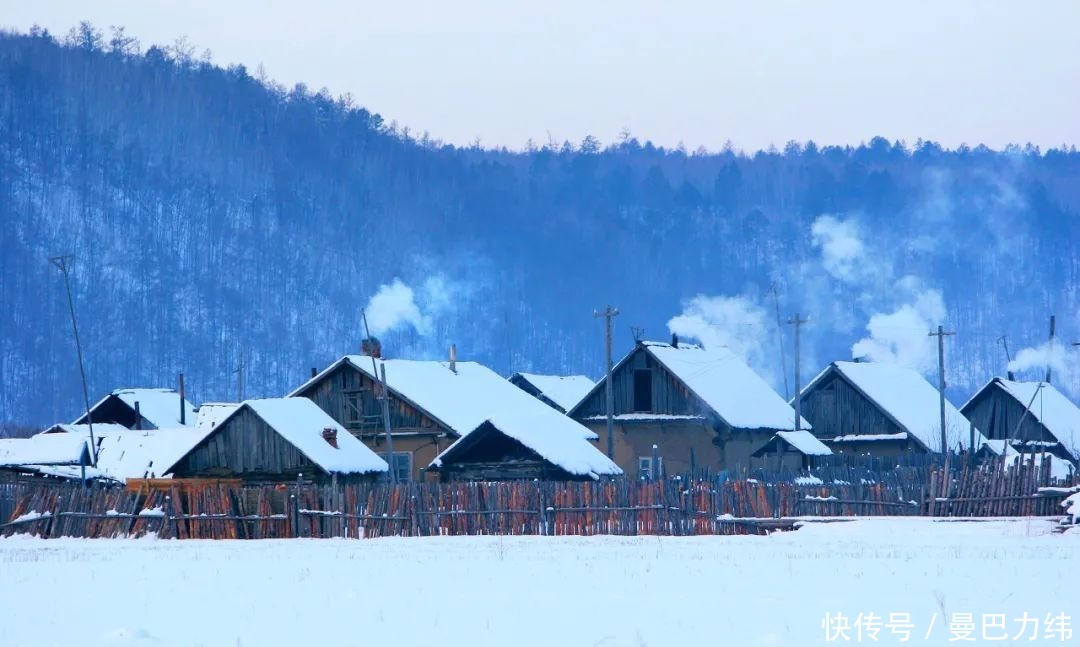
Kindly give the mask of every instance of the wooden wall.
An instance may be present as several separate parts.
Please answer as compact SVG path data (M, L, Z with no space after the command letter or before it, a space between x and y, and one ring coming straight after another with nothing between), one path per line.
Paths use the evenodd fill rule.
M249 409L245 408L220 426L181 461L173 471L176 478L203 477L236 477L252 480L293 480L301 472L305 478L326 477L325 473L317 467L298 450L272 429Z
M634 404L634 370L648 370L652 372L651 387L652 413L683 415L707 415L708 408L668 371L648 354L644 346L639 345L633 352L631 357L613 372L612 379L615 415L637 413ZM601 387L585 400L575 411L575 418L579 419L606 414L605 388Z
M386 453L385 431L380 402L375 397L373 380L350 364L345 363L296 395L308 398L376 453L382 455ZM395 452L412 454L412 479L423 479L426 468L438 454L457 438L456 433L423 413L391 392L390 409L390 420ZM363 417L360 423L349 422L346 413L346 393L360 391L361 408Z
M802 415L812 426L813 433L820 438L828 439L842 435L894 434L906 431L900 427L881 411L879 407L865 397L837 374L834 370L815 385L814 389L802 397Z
M962 412L986 437L993 440L1016 439L1023 441L1034 441L1057 442L1056 438L1030 413L1024 416L1026 402L1022 404L1013 397L1003 391L1001 387L994 385L984 391L976 398L965 406ZM1072 461L1072 457L1060 447L1049 449L1061 457ZM1031 407L1037 409L1038 397Z

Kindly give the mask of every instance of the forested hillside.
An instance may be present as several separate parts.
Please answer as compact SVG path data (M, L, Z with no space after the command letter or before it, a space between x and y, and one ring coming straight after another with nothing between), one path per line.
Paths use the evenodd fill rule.
M42 32L0 35L0 421L38 423L73 418L82 404L63 279L47 258L74 253L73 285L92 398L119 386L171 386L181 370L196 401L235 398L237 356L246 355L246 395L280 395L344 352L356 351L363 334L360 311L380 289L409 303L374 323L389 356L440 357L456 342L459 357L486 362L497 370L601 373L603 328L592 312L607 303L618 305L616 355L629 348L633 326L649 337L668 338L671 328L743 355L784 391L776 313L810 315L803 343L804 383L828 361L860 355L912 364L936 376L936 348L925 333L940 322L959 334L949 339L950 397L958 401L1006 364L999 336L1007 335L1011 353L1045 342L1048 316L1057 313L1060 342L1052 353L1056 376L1075 395L1080 384L1067 343L1079 338L1080 155L1073 148L1041 151L1033 147L943 149L932 142L892 142L872 137L855 149L806 142L754 153L659 148L628 133L618 142L544 142L514 151L449 147L361 107L363 97L336 97L301 85L285 89L241 66L219 67L181 45L144 48L118 30L104 35L85 24L64 39ZM1034 347L1020 358L1020 367L1040 367L1046 352ZM792 330L782 326L790 376Z

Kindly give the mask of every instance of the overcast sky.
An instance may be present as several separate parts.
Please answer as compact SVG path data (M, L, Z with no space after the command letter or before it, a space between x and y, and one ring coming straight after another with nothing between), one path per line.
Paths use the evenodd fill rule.
M146 45L171 43L182 34L221 65L240 61L253 70L261 62L269 75L289 87L297 81L338 94L350 92L358 103L398 123L449 142L522 147L526 140L580 140L589 133L609 143L624 129L659 144L718 149L727 140L748 151L794 139L838 144L857 143L876 135L905 140L934 139L946 145L985 143L997 148L1007 143L1080 144L1080 1L1025 2L965 0L886 2L807 0L726 3L713 0L669 2L578 0L398 0L376 3L347 0L270 1L266 0L0 0L0 24L24 31L36 23L61 34L84 18L103 28L122 24Z

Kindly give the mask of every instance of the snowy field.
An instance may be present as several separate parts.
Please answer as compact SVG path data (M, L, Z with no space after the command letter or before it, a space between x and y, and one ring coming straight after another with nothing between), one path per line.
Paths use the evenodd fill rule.
M953 645L950 625L967 632L963 613L973 617L975 642L1000 634L992 625L1003 617L1009 639L1023 628L1025 644L1062 644L1059 636L1046 635L1046 614L1080 616L1078 581L1080 534L1052 535L1049 521L935 522L924 519L876 519L847 523L819 524L767 537L556 537L468 537L356 540L280 540L253 542L4 539L0 541L0 646L16 647L144 645L249 647L467 645L532 646L905 644L900 614L911 614L908 644ZM828 637L821 625L826 615L843 614L851 630ZM855 620L861 612L870 631L879 617L877 640L858 634ZM1038 618L1036 641L1030 641L1031 624L1016 621L1025 614Z

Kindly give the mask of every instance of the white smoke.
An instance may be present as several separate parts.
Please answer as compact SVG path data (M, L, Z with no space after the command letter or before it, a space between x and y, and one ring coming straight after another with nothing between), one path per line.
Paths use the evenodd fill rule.
M898 293L907 295L907 299L889 313L880 312L872 314L866 327L869 335L858 341L851 347L852 357L864 357L872 361L896 364L927 373L934 371L937 365L937 341L927 334L944 320L946 311L941 292L934 289L923 289L915 278L908 276L900 280L896 286Z
M696 339L706 348L725 348L748 364L760 368L766 366L764 345L768 332L766 311L745 296L731 297L698 295L684 302L682 313L669 320L667 324L669 331L681 337Z
M860 269L864 255L864 246L859 236L857 224L854 219L842 220L830 215L822 215L813 222L811 229L814 246L821 248L823 268L834 278L850 283L860 280Z
M391 283L382 285L369 301L365 310L368 326L372 335L378 336L406 326L411 327L420 335L427 335L431 328L431 318L422 314L414 298L414 290L396 277Z
M1048 341L1034 347L1025 348L1018 352L1008 366L1008 370L1017 373L1028 372L1031 379L1042 381L1045 377L1045 372L1048 367L1052 370L1052 379L1056 384L1072 385L1080 375L1080 356L1073 350L1058 340L1052 344Z

